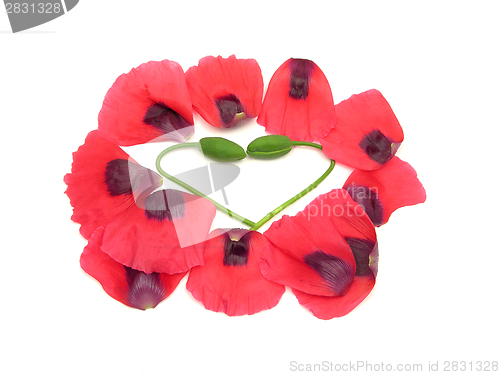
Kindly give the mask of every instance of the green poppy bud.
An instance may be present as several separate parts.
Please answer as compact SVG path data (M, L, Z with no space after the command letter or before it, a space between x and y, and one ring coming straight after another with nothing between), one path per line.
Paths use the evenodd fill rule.
M231 141L224 138L218 137L207 137L203 138L199 141L201 148L202 153L206 156L216 161L225 162L235 161L240 160L245 158L246 156L245 152L243 148L237 144Z
M270 135L257 138L248 145L247 150L247 154L253 158L264 159L273 159L278 158L290 152L292 148L292 142L290 138L286 136L280 135Z

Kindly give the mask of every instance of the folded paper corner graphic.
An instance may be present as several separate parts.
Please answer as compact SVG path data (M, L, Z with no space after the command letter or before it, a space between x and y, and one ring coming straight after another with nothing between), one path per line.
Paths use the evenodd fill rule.
M46 0L42 1L24 0L4 0L4 3L6 10L13 33L29 29L51 21L63 15L72 9L78 4L79 0Z

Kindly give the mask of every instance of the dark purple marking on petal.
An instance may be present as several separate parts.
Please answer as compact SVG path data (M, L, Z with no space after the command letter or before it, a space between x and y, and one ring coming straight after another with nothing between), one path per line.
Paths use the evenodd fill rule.
M232 240L226 232L224 235L224 255L223 262L224 266L233 266L237 267L246 265L248 261L250 243L252 232L248 232L242 236L239 240Z
M170 221L177 218L183 218L185 213L185 203L183 195L180 191L169 189L164 189L155 192L147 197L145 200L145 213L148 219L162 221L166 219Z
M160 130L164 134L173 132L178 131L185 128L192 127L192 125L176 112L168 107L162 103L153 103L148 109L143 119L143 122L156 128Z
M370 266L370 254L374 251L376 243L367 239L353 238L344 238L349 245L354 256L356 264L356 272L355 276L372 276L373 272Z
M397 148L393 142L383 134L380 130L376 129L365 135L359 144L362 150L373 160L381 164L385 163L391 159L397 150Z
M360 205L371 220L375 226L380 226L383 222L383 215L384 213L382 204L378 196L377 192L367 187L351 184L344 189L347 191L354 201Z
M130 180L128 160L122 159L115 159L108 162L106 166L104 180L106 184L108 193L112 196L125 195L129 195L133 193L132 188Z
M312 61L304 59L292 59L289 64L290 69L289 88L289 96L294 99L299 100L305 100L309 93L310 78L313 70L314 70L314 65Z
M106 166L104 180L108 192L111 196L128 195L134 193L134 197L137 199L144 194L148 194L159 186L161 186L162 180L161 176L148 169L128 160L122 159L115 159L108 162Z
M126 271L127 281L129 287L128 298L130 304L134 307L143 310L156 307L164 298L165 292L161 283L160 277L158 273L147 274L141 271L135 270L124 265Z
M321 276L326 283L329 289L337 296L342 296L347 293L353 281L355 272L351 265L340 258L323 252L321 250L317 250L304 256L304 262Z
M244 113L244 110L240 100L233 94L229 94L215 99L215 103L219 112L220 117L222 121L226 127L233 125L232 123L236 115L240 113Z

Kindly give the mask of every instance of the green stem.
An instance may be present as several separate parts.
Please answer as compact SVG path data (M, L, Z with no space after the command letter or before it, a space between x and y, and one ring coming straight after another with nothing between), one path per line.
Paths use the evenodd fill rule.
M161 167L160 163L162 158L169 152L179 148L186 148L190 147L194 148L198 148L200 147L198 142L186 142L188 143L183 143L172 146L162 151L158 156L156 160L156 168L161 175L166 178L176 183L192 193L198 196L206 198L210 201L221 211L251 227L257 224L245 218L226 208L191 186L165 172Z
M314 189L331 173L335 166L335 161L331 159L330 165L326 172L318 179L313 183L296 195L269 213L263 218L250 228L250 230L256 230L261 227L276 215L283 210L301 198ZM292 144L294 146L307 146L316 148L321 150L322 146L314 143L293 141Z
M310 142L292 141L292 145L295 146L307 146L316 148L322 150L322 146L318 144Z

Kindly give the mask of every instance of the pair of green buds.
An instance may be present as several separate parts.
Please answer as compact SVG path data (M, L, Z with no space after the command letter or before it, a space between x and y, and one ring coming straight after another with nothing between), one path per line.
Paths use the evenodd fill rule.
M232 141L219 137L210 137L202 138L199 142L203 154L208 157L216 161L225 162L237 161L243 159L248 155L253 158L260 159L275 159L287 154L291 151L293 144L289 137L281 135L268 135L256 139L248 145L246 153L242 147Z

